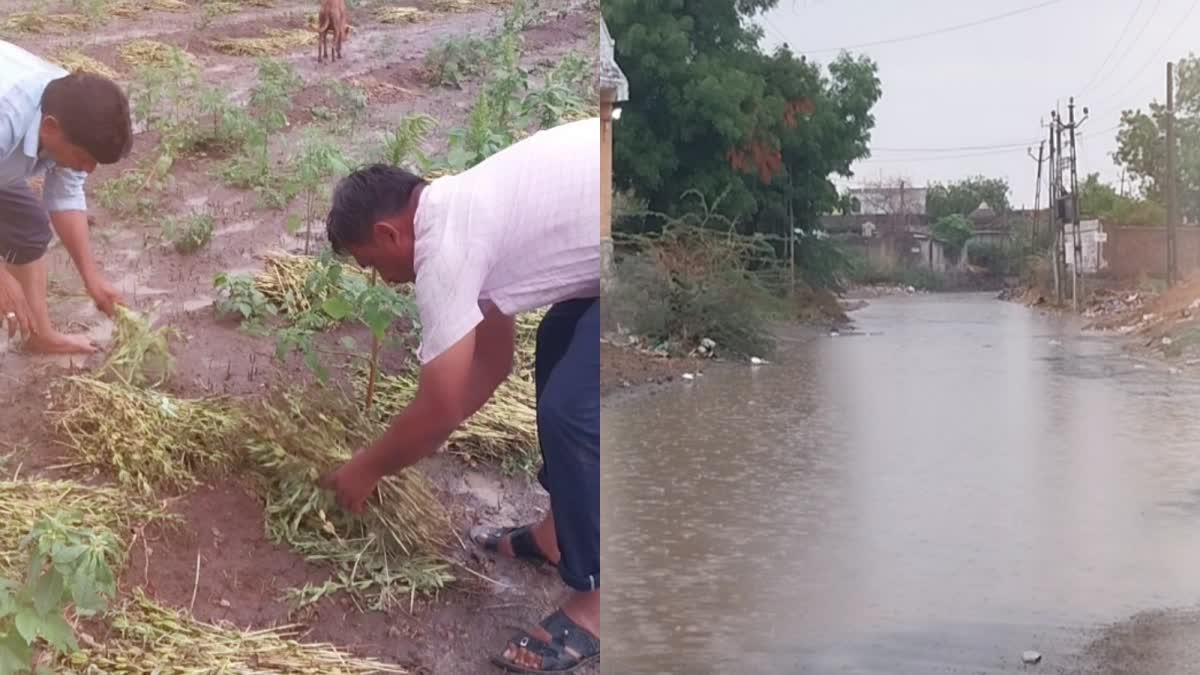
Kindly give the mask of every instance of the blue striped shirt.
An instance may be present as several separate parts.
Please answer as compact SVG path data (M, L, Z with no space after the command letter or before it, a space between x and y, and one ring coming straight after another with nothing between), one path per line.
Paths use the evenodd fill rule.
M15 187L26 184L29 179L44 174L43 197L47 210L52 212L76 210L87 210L84 186L87 174L58 166L46 153L39 151L39 131L42 115L40 103L43 92L50 82L66 75L66 71L8 42L0 41L0 187Z

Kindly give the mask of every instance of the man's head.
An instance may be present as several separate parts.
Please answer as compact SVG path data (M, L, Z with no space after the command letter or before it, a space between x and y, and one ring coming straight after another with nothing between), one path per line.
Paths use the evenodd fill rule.
M132 146L132 128L128 99L115 83L104 77L83 73L76 73L51 81L44 90L41 101L42 118L39 130L39 148L47 153L59 166L90 173L99 164L114 164L129 154Z
M414 220L420 187L426 183L420 178L400 168L377 164L357 170L340 181L333 195L332 206L327 218L327 235L335 253L352 255L361 267L375 268L382 278L392 283L407 283L415 280L414 261Z

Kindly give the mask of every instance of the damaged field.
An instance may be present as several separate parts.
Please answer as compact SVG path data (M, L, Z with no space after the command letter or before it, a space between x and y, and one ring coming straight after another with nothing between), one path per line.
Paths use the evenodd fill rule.
M343 514L315 481L372 438L413 393L419 327L408 288L391 288L326 252L323 221L332 184L353 166L376 160L404 165L431 177L462 171L536 129L596 114L593 84L599 11L596 3L441 0L349 2L351 31L339 62L316 63L315 0L71 0L59 3L16 0L0 19L0 36L61 65L115 76L130 95L137 133L132 157L97 170L87 183L93 252L132 310L111 321L94 309L65 251L56 242L51 252L50 310L58 327L88 335L102 350L92 358L32 356L0 340L0 580L0 629L0 672L17 672L13 659L33 658L45 673L484 673L515 627L536 624L566 591L555 573L480 554L463 541L472 525L515 525L539 518L549 502L534 477L540 462L532 407L531 340L537 316L520 321L521 363L496 400L454 435L444 452L385 483L362 517Z

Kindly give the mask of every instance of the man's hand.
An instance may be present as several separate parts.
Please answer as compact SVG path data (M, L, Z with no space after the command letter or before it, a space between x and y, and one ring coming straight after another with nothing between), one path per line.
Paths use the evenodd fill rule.
M382 476L370 466L366 451L358 453L350 460L320 480L321 487L335 490L337 502L341 508L356 514L361 513L367 500L374 492L375 488Z
M111 318L114 314L116 305L125 304L121 295L114 286L102 277L98 276L85 282L87 291L94 301L97 308Z
M16 279L0 266L0 318L0 322L7 330L9 339L14 338L19 332L23 340L29 337L34 333L31 312L22 289Z

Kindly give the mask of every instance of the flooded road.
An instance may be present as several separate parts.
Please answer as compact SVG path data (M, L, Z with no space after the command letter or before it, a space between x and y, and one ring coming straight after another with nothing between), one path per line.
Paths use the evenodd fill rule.
M771 366L731 368L652 396L606 406L603 419L604 567L610 583L604 601L605 673L1022 673L1021 653L1034 648L1045 656L1037 672L1072 672L1078 653L1099 627L1148 609L1184 607L1200 603L1200 383L1124 357L1117 339L1080 335L1077 325L983 295L945 295L877 299L855 315L857 335L786 340Z

